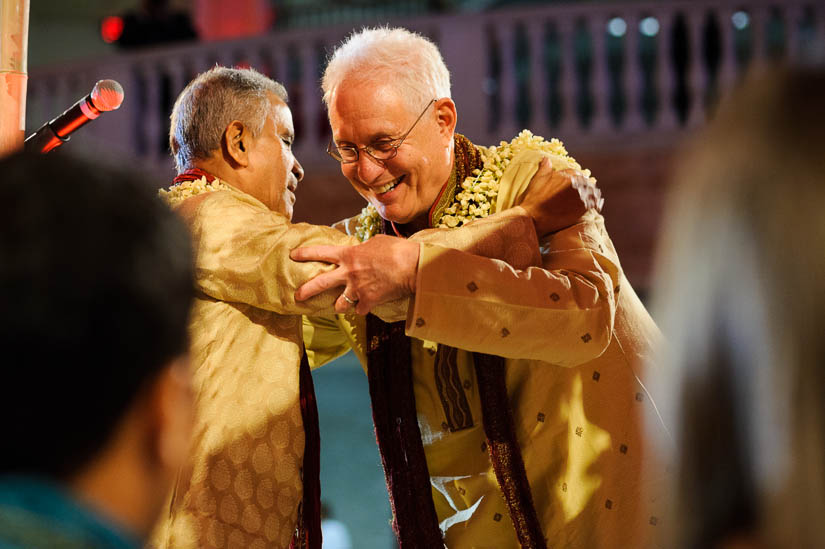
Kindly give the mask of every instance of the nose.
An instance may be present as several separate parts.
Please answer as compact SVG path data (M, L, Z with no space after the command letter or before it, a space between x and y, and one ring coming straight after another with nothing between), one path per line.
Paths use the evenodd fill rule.
M359 157L355 163L358 177L361 182L368 183L375 181L386 169L385 165L374 159L364 151L360 151Z
M295 175L297 183L303 180L304 174L304 170L297 158L293 157L294 159L294 163L292 169L292 173Z

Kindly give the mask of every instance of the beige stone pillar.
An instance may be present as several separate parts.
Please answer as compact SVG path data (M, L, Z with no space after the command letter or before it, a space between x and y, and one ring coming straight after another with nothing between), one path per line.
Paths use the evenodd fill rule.
M0 157L22 148L24 138L27 79L27 63L29 12L29 0L0 0Z

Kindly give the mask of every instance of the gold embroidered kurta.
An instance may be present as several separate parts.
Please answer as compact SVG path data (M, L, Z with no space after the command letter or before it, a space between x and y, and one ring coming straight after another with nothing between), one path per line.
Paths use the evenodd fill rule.
M319 244L355 244L358 240L329 227L290 223L286 216L270 211L256 199L233 188L189 197L177 209L189 226L195 248L197 294L190 327L196 418L190 461L180 473L168 511L152 538L157 547L213 548L232 547L288 547L295 527L302 488L300 469L304 451L304 433L299 401L299 367L302 349L300 314L330 313L341 288L331 290L303 303L295 303L294 292L302 283L332 266L319 263L294 263L287 255L294 248ZM484 242L505 227L524 235L513 255L529 262L538 256L538 245L530 218L515 210L496 219L462 229L465 242ZM387 320L401 320L406 317L408 299L380 306L377 313Z
M190 328L196 416L191 459L180 473L168 514L153 538L158 547L222 548L227 547L288 547L297 522L298 506L303 494L300 472L304 450L304 432L299 400L299 367L302 350L300 314L331 310L336 294L330 291L304 304L295 303L293 294L298 285L325 267L289 261L288 254L292 248L309 244L351 243L355 240L329 228L290 223L285 216L274 213L250 196L230 188L186 200L178 209L190 228L196 253L196 297Z
M647 461L642 418L653 411L653 402L645 387L645 360L659 332L625 277L601 216L589 211L578 224L541 240L541 266L517 270L505 263L430 244L422 245L414 303L407 320L406 334L411 337L415 399L436 509L448 548L517 548L516 536L487 453L471 350L507 357L506 382L518 437L536 509L550 547L653 547L661 512L656 502L664 473L658 465ZM363 319L346 314L304 324L309 361L319 363L351 345L366 368ZM502 177L497 210L519 202L543 156L539 151L524 151L514 159ZM437 342L462 350L439 354ZM511 235L502 231L498 239L506 244Z

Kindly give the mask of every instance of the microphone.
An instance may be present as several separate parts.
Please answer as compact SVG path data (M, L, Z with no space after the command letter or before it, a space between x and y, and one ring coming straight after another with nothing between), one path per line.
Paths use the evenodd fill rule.
M121 85L116 81L107 79L98 81L89 95L80 99L72 106L61 114L39 128L36 132L25 139L24 146L26 150L33 150L44 154L68 141L71 133L98 117L101 113L118 109L124 99L124 91Z

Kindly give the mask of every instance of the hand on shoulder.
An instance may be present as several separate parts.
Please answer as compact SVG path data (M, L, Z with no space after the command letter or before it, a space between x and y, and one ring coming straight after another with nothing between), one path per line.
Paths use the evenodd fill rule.
M588 178L580 171L573 169L555 170L549 160L546 158L541 161L538 171L533 177L521 205L534 220L537 234L541 236L552 233L573 225L590 209L601 210L604 201L594 180Z

